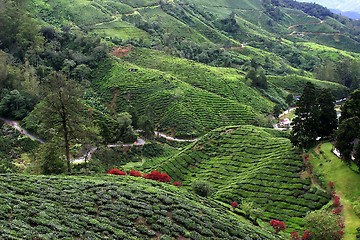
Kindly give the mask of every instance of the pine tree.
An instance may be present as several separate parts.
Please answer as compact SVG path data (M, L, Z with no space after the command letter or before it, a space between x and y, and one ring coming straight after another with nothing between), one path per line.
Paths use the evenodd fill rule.
M303 93L298 102L298 107L295 112L296 116L292 123L291 141L293 145L302 148L306 148L310 147L314 145L317 137L317 128L319 124L319 115L318 111L319 111L318 105L315 97L316 95L316 90L314 84L308 82L304 88Z
M323 90L318 98L319 108L319 119L318 132L318 136L325 137L327 137L333 134L334 130L336 130L337 126L337 116L335 108L335 100L330 91L328 90Z
M360 170L360 153L359 155L360 145L359 141L360 137L360 90L357 90L351 94L350 99L346 101L342 108L342 115L340 118L339 128L336 133L336 142L335 147L340 151L342 159L350 164L353 156L355 162Z

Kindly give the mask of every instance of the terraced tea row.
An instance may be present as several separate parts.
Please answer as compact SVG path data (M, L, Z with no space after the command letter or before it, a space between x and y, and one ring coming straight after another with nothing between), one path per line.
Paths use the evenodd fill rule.
M164 184L149 180L127 176L92 177L55 177L12 175L0 175L0 222L1 228L0 239L159 239L278 239L272 234L243 222L226 213L227 210L219 208L214 202L199 198L183 190L168 184Z
M140 114L144 113L146 108L150 106L155 112L157 128L162 131L176 131L176 136L195 136L220 126L251 123L257 119L257 115L251 107L233 100L225 98L210 92L192 86L178 79L172 75L155 70L139 67L135 65L123 62L118 63L113 63L108 72L104 75L99 77L97 84L105 100L115 109L122 112L128 104L134 105L138 110Z
M307 212L320 208L329 201L329 195L320 189L312 188L310 179L304 179L300 177L304 167L300 155L293 150L289 140L272 134L264 129L251 126L237 126L214 130L180 153L162 164L157 168L166 172L176 180L181 181L186 185L191 185L193 181L202 180L210 183L216 190L212 197L226 203L234 201L254 202L256 206L265 209L264 219L280 219L286 221L290 228L299 228L303 223L301 219Z

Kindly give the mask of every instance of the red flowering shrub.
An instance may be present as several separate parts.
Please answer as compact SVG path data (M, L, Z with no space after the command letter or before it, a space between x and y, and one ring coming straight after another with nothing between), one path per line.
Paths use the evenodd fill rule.
M340 218L338 224L339 227L341 228L345 228L345 222L344 218Z
M309 161L310 160L310 156L308 155L305 156L305 161Z
M239 204L235 201L231 203L231 205L233 208L237 208Z
M331 191L331 196L334 197L336 196L336 192L335 191Z
M277 234L281 231L285 230L286 228L286 226L284 222L277 220L270 220L270 224L273 228L275 230L275 234Z
M144 178L149 179L150 179L162 182L170 182L171 178L167 173L162 173L158 171L155 170L150 173L146 174L143 175Z
M290 239L293 240L300 240L299 233L297 231L293 231L290 235Z
M333 198L333 207L339 207L341 205L340 201L340 197L336 195L334 195Z
M341 214L342 210L342 207L340 206L332 210L332 213L337 215Z
M340 237L338 238L342 238L342 237L344 234L344 230L340 230L336 232L338 233L336 234Z
M329 184L330 189L333 190L335 185L334 182L330 181Z
M107 174L120 175L126 175L126 172L124 172L116 168L112 168L114 169L110 169L107 173Z
M311 239L311 232L307 230L304 230L301 240L307 240Z
M137 177L141 177L142 175L143 174L139 171L134 170L130 170L129 175L132 176Z
M176 181L174 181L173 184L175 186L179 186L177 187L182 186L182 183L177 181Z

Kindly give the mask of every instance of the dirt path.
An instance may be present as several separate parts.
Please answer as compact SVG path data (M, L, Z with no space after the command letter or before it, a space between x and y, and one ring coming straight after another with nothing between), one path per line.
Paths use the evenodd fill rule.
M35 141L37 141L41 143L46 143L43 140L31 134L27 131L21 127L17 121L10 120L0 117L0 121L1 120L5 122L5 124L12 126L15 129L20 132L20 134L24 135Z

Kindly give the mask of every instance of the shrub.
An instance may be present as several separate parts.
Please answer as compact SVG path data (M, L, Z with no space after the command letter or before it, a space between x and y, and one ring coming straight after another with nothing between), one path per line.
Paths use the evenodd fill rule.
M234 208L236 208L240 205L235 201L231 203L231 206Z
M290 239L293 240L300 240L299 233L297 231L293 231L290 235Z
M342 207L340 206L332 210L332 213L337 215L341 214L342 210Z
M176 181L174 181L173 184L175 186L179 186L177 187L182 186L182 183L177 181Z
M120 169L114 168L112 169L110 169L107 173L107 174L118 175L126 175L126 172L121 171Z
M139 171L134 170L130 170L129 175L132 176L137 177L141 177L142 175L143 174Z
M339 225L339 221L341 220L340 216L331 213L327 211L321 210L317 211L316 211L308 213L304 219L305 225L305 226L311 233L311 235L312 239L331 240L338 240L342 238L342 235L340 230L342 230L342 229Z
M286 228L286 226L284 222L277 220L270 220L270 224L273 228L275 230L275 234L277 234L281 231L285 230Z
M359 218L360 216L360 201L358 201L353 204L353 209L355 213Z
M334 182L330 181L329 184L330 189L333 190L335 185L334 186Z
M307 230L304 230L301 240L307 240L311 239L311 232Z
M171 178L167 173L162 173L156 170L155 170L150 173L146 174L143 175L144 178L149 179L150 179L162 182L170 182Z
M213 189L209 183L205 182L198 181L193 183L192 187L195 193L201 196L206 197L212 194L213 190Z
M339 207L341 205L340 201L340 197L336 195L334 195L333 198L333 207Z

